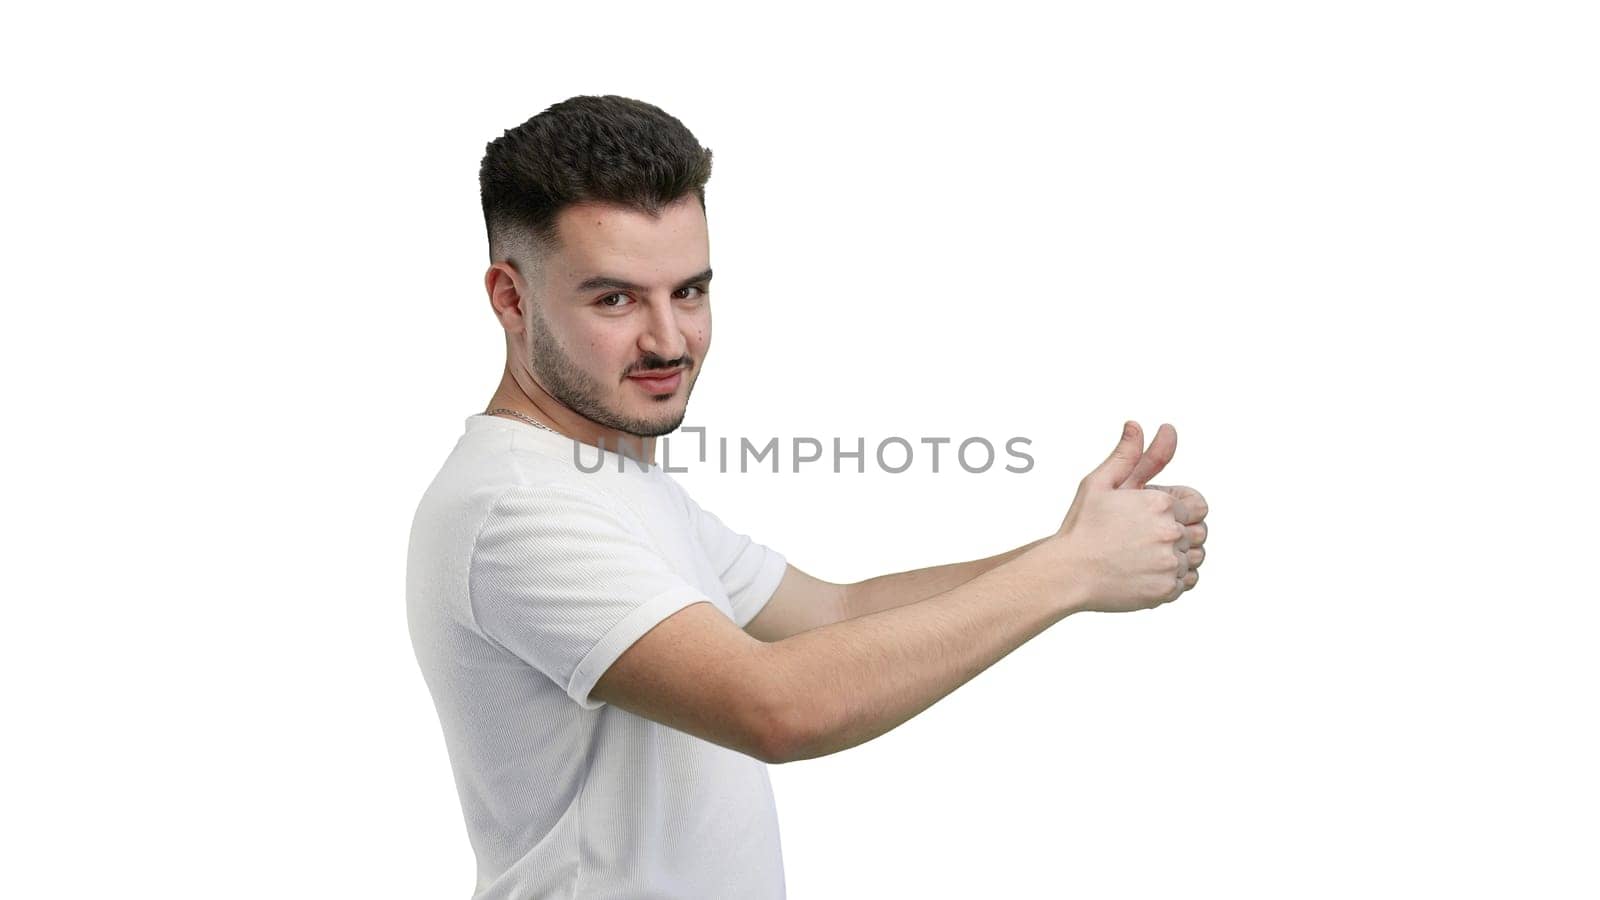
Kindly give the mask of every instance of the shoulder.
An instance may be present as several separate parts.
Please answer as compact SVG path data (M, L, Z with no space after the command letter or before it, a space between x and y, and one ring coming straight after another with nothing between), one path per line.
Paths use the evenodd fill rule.
M505 484L495 487L480 532L515 524L536 525L551 532L587 530L612 524L631 526L636 518L622 498L601 485L580 483L569 479L555 478L536 481Z

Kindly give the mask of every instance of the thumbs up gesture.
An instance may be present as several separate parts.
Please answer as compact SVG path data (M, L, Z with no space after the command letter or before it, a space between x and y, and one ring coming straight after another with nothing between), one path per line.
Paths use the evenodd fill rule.
M1067 554L1068 576L1080 583L1080 610L1118 612L1150 608L1171 601L1198 583L1198 567L1203 561L1208 507L1200 493L1186 486L1169 487L1146 484L1171 461L1176 447L1176 430L1164 423L1147 449L1143 449L1143 434L1137 422L1128 421L1112 454L1081 481L1077 494L1057 534Z

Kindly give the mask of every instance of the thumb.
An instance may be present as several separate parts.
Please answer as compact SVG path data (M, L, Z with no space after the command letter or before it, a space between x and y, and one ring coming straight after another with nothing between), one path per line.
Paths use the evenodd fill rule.
M1113 489L1123 481L1134 469L1141 459L1143 445L1142 430L1136 421L1130 420L1125 423L1121 439L1109 457L1085 478L1085 483L1106 489Z

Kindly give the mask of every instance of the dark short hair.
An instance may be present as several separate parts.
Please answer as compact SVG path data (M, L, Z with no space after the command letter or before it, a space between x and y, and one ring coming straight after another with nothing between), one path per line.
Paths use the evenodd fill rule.
M704 188L712 169L712 155L678 119L653 105L627 97L579 95L557 103L488 144L480 168L480 191L492 262L506 259L512 249L527 243L537 253L557 244L556 218L565 207L585 201L609 202L657 216L665 206L693 194L705 208Z

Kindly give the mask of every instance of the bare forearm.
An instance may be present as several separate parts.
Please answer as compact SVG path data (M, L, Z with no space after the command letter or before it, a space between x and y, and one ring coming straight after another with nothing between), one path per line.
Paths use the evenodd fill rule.
M928 598L820 627L767 645L770 716L783 736L780 762L813 758L858 745L898 727L1070 613L1081 594L1053 545L1019 550L1039 555L998 565L961 585Z
M1015 558L1040 543L1040 539L1012 550L983 559L937 566L879 576L845 586L844 607L846 619L878 612L908 603L919 601L954 588Z

